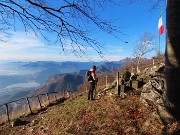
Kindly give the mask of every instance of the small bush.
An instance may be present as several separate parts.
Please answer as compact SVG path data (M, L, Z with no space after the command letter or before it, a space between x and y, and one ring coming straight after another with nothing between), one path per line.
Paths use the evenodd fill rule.
M131 77L131 73L127 70L126 70L123 75L124 80L125 82L129 81L130 77Z

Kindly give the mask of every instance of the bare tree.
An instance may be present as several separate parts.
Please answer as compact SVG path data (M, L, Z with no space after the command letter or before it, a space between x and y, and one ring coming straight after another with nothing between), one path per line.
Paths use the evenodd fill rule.
M80 56L85 55L88 47L92 47L102 58L102 51L103 46L96 41L91 35L92 29L96 27L110 34L116 31L118 28L114 26L109 22L100 18L97 13L100 8L103 9L103 4L112 1L110 0L60 0L62 1L56 0L51 1L49 0L0 0L0 22L1 26L0 27L1 35L0 39L2 40L4 36L8 36L7 30L13 30L23 29L19 25L20 22L26 32L30 30L34 32L36 36L42 36L50 44L60 44L64 52L66 52L67 45L70 45L72 51L75 55Z
M157 49L156 44L156 37L152 34L148 32L145 32L135 44L135 46L133 51L133 55L136 59L137 57L137 72L139 72L139 66L141 62L142 58L148 57L151 53Z

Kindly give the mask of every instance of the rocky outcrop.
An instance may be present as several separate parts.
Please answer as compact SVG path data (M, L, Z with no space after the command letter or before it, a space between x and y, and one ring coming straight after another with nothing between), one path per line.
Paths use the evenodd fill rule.
M154 114L149 116L157 117L155 118L159 120L159 121L165 125L174 121L174 119L166 109L165 105L166 103L165 96L165 92L166 88L164 78L164 73L162 72L156 72L156 74L148 83L144 85L141 94L141 100L146 106L150 106L154 108L154 112L151 113ZM152 117L151 118L152 120Z

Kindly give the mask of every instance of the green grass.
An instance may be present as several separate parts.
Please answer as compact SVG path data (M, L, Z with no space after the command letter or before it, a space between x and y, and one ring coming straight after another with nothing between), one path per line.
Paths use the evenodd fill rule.
M87 99L87 94L82 94L84 95L79 96L75 99L70 99L61 105L52 107L48 112L43 114L44 119L41 124L47 124L48 122L49 128L53 128L52 133L55 134L61 133L62 134L100 134L98 135L105 134L118 134L122 132L123 133L129 134L134 133L141 133L140 129L141 124L138 123L146 121L144 119L136 118L137 116L135 115L139 115L143 117L143 112L138 111L138 110L141 106L141 104L138 97L135 98L131 97L130 99L122 100L116 97L105 96L100 99L101 100L89 101Z
M151 134L153 135L157 133L162 133L161 125L158 121L153 121L153 124L150 129L143 128L143 124L145 123L147 119L150 115L151 111L143 105L139 99L141 97L138 95L134 95L128 96L124 99L121 99L115 96L110 96L107 94L103 96L99 100L91 101L87 100L87 93L77 95L75 98L70 98L63 103L49 107L46 111L42 112L37 115L33 116L30 120L37 119L38 123L34 126L28 124L24 126L14 127L13 129L9 129L7 134L15 134L19 133L23 134L28 133L32 130L34 131L30 133L36 135L36 134L61 135L71 135L75 134L80 135L119 135L124 134L128 135Z

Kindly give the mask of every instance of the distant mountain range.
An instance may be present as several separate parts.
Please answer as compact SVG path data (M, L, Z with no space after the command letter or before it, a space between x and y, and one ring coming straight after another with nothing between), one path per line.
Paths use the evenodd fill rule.
M86 69L90 68L92 65L96 65L98 66L104 63L102 62L71 62L69 61L65 62L61 62L45 61L39 61L35 62L30 62L26 64L21 66L20 69L33 70L35 69L36 70L38 69L42 71L43 70L54 70L58 72L59 73L68 73L79 72L79 70Z
M17 98L21 98L28 95L36 95L42 93L52 92L57 91L62 91L66 89L71 89L72 91L76 91L78 86L79 85L83 83L83 81L86 71L90 69L92 65L96 65L98 67L97 72L98 73L107 72L109 73L119 68L124 64L126 60L119 60L121 61L107 62L69 62L71 61L63 62L44 61L30 62L18 62L10 63L11 66L16 65L15 71L12 72L15 74L0 75L0 92L2 88L5 91L7 87L11 85L23 83L35 82L39 84L39 87L35 88L25 88L20 86L15 88L8 88L8 91L14 91L11 93L7 93L9 94L3 95L6 97L6 101L13 100ZM2 96L1 99L5 99Z
M74 73L80 73L80 75L85 75L85 72L80 72L83 71L88 70L94 65L98 66L99 68L97 72L110 72L115 69L122 66L123 64L123 60L115 62L105 62L107 63L101 62L68 62L70 61L64 62L59 62L47 61L27 62L16 62L10 63L11 67L13 64L16 65L15 71L13 71L13 74L9 74L3 75L0 74L0 89L3 88L7 87L6 86L18 83L25 83L30 81L34 81L39 83L41 84L50 76L55 74ZM20 65L19 67L17 66Z

